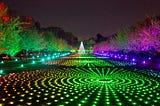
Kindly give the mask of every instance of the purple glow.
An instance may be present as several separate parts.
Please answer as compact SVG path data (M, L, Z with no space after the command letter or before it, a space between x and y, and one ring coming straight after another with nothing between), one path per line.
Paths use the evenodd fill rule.
M146 61L143 61L143 64L146 64Z
M135 58L133 58L132 61L135 62Z

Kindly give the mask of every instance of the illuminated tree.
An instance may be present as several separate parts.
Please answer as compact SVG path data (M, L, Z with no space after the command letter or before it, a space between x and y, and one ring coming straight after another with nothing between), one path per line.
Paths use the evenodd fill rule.
M0 2L0 18L5 17L3 16L8 16L8 7L2 2Z
M84 42L86 51L88 52L92 52L93 47L95 43L95 39L93 38L91 38L85 41Z
M7 54L11 56L15 56L20 50L20 46L19 48L20 42L19 43L20 39L20 38L19 34L21 30L20 23L18 21L19 18L15 18L17 19L14 19L8 22L2 22L4 23L0 25L2 25L0 28L2 29L0 29L2 33L3 37L1 39L1 47L6 50L3 51L3 53Z
M70 49L70 48L66 41L62 39L58 39L57 45L58 43L57 47L58 45L58 50L61 51L66 51Z
M154 50L160 52L160 21L158 20L154 20L152 19L149 25L145 25L138 28L136 31L129 34L130 44L130 49L136 51L152 51Z
M56 37L54 32L52 31L45 31L47 32L42 32L46 43L48 43L46 45L46 49L49 51L55 51L68 50L70 47L67 42L67 41L61 38Z
M4 35L3 34L0 30L0 54L1 54L7 49L3 47L2 46L3 40L2 40ZM0 29L1 29L1 28L0 27Z
M102 51L111 51L112 49L110 47L109 43L106 42L106 41L102 41L104 42L96 43L93 47L93 51L94 53Z
M128 48L129 39L128 36L127 32L125 30L121 30L123 31L120 31L117 33L116 40L118 47L119 50L127 50Z
M46 46L45 49L47 49L49 51L53 51L57 50L57 40L58 40L56 36L55 38L55 34L51 31L44 31L46 32L42 32L42 34L44 37L44 41L46 42Z
M21 48L22 51L22 49L26 50L26 54L28 54L28 51L38 51L43 50L46 46L46 42L44 40L43 36L38 33L38 31L34 30L24 30L22 34L21 32L21 46L20 44Z

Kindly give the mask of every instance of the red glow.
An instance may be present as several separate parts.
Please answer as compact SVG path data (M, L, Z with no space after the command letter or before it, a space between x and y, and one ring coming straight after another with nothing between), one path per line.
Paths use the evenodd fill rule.
M7 22L10 21L10 17L8 16L4 16L2 17L3 21Z
M6 10L7 6L2 2L1 4L0 2L0 13L1 13L0 17L7 16L8 16L8 11Z

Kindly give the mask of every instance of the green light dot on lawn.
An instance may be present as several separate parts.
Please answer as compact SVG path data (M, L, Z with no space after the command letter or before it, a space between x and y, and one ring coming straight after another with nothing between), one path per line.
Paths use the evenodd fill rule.
M149 97L147 97L147 100L151 100L151 98Z
M74 96L75 99L79 98L77 97L79 96Z
M146 101L143 103L148 104L149 104L149 101Z
M110 99L106 99L106 101L110 101Z
M32 64L35 64L35 61L32 61Z
M74 101L74 99L70 99L70 101Z
M117 102L119 103L117 104L121 106L123 104L121 102Z
M65 104L69 104L68 100L67 102L66 100Z
M66 97L67 97L71 96L67 94Z
M118 102L121 100L117 99L115 100Z
M86 97L83 99L87 100L89 98Z
M1 64L5 63L3 62L5 61L1 61Z
M155 103L159 102L157 101L159 100L154 100Z
M87 101L82 100L81 103L85 103Z
M143 101L143 99L141 98L139 98L139 101Z
M157 99L160 99L160 97L157 97Z
M133 106L134 105L138 104L136 102L132 102Z
M20 67L23 68L24 66L22 63Z
M94 99L97 101L100 99L98 98Z
M132 100L133 99L129 99L127 100L131 102Z

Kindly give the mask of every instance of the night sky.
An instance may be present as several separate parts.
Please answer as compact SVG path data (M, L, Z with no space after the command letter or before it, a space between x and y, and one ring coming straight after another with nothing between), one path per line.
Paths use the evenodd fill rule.
M0 0L6 3L13 12L12 14L16 14L21 16L30 16L34 18L36 20L40 22L42 27L55 26L63 28L66 31L71 32L76 36L81 38L85 36L89 37L94 36L98 33L103 34L101 35L107 36L111 35L120 29L127 26L134 25L135 25L137 21L140 21L145 19L145 17L155 15L159 15L160 13L160 0Z

